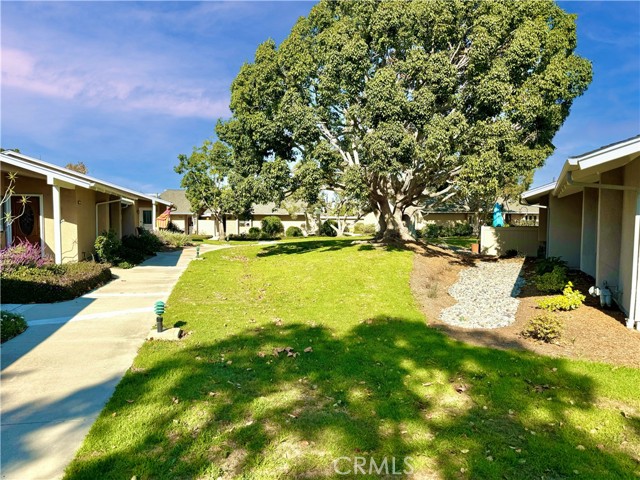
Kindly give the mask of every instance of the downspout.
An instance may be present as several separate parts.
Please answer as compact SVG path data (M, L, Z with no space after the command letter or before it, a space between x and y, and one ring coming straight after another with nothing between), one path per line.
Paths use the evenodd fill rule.
M632 258L632 274L631 289L632 295L630 299L629 317L627 320L627 327L634 328L634 323L637 330L640 330L640 319L637 318L639 305L637 304L638 296L638 264L640 260L639 256L640 254L638 245L640 241L640 188L632 186L617 185L609 184L600 184L577 182L573 180L571 171L568 171L566 179L568 185L582 187L616 190L637 192L636 211L634 226L634 244Z

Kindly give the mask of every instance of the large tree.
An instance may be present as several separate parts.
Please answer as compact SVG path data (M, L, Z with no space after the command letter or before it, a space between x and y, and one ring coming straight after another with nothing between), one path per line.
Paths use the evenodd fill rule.
M234 191L251 191L255 201L268 198L277 202L296 190L313 202L320 188L339 190L343 197L365 198L379 217L379 237L410 239L407 223L413 209L431 200L461 195L483 196L524 181L553 152L552 138L568 115L573 100L584 92L591 80L591 63L573 53L576 46L575 18L550 1L427 1L397 1L319 2L305 19L301 17L279 48L270 40L259 46L253 63L243 65L231 88L231 119L217 123L216 132L236 178L228 183Z

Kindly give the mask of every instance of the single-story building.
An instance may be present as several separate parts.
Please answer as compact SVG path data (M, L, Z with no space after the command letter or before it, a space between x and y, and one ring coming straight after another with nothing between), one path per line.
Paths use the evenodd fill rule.
M251 227L261 228L261 221L268 216L276 216L282 221L285 231L292 226L299 227L305 232L311 232L311 223L307 216L302 210L292 212L276 206L273 202L265 204L255 204L252 210L252 214L244 218L240 218L230 215L226 215L226 234L234 234L247 233Z
M174 226L181 230L186 234L191 234L196 232L199 215L192 212L190 203L187 199L184 190L176 189L167 189L160 194L159 198L172 203L172 207L170 213L170 220Z
M337 217L325 214L313 215L308 214L301 207L294 211L278 207L272 202L265 204L254 204L252 213L243 217L228 214L223 216L223 226L226 235L246 233L253 227L261 228L262 219L268 216L277 216L282 222L285 230L292 226L301 228L305 234L314 234L321 223L328 219L337 220ZM180 229L189 234L195 233L217 237L221 234L220 227L214 219L211 211L205 209L194 213L190 203L186 197L185 190L179 189L167 189L158 196L162 199L171 202L172 208L170 215L171 222ZM340 218L351 229L356 222L369 223L377 226L376 214L370 213L363 217L349 216Z
M88 259L93 255L95 239L104 231L113 230L119 237L136 234L136 226L156 230L156 217L172 203L150 195L144 194L12 151L0 151L0 189L3 198L7 197L2 205L3 220L0 224L0 242L3 247L22 240L41 245L43 255L51 256L57 264ZM10 174L16 174L12 195L5 195L11 183ZM6 213L17 219L11 222L5 222ZM24 196L27 200L26 204L21 203Z
M522 194L521 199L528 203L541 205L538 239L548 257L560 257L566 261L569 267L577 268L594 277L596 286L602 289L606 286L612 293L613 300L628 317L627 326L640 329L640 291L638 274L640 263L640 135L569 159L564 164L557 181L530 190Z

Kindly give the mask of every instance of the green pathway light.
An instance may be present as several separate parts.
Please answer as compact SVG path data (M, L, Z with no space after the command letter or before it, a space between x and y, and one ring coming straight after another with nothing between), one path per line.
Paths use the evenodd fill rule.
M164 314L165 308L165 303L161 301L157 301L154 305L154 310L157 316L156 320L157 322L157 332L159 333L163 331L163 320L162 315Z

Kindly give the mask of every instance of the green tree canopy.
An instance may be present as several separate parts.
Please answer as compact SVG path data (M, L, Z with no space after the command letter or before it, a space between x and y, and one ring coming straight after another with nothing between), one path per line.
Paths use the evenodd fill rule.
M379 236L410 239L406 223L412 210L425 202L460 195L487 195L526 181L553 151L552 138L568 115L573 100L584 92L591 80L591 63L574 54L576 43L575 18L550 1L425 1L401 2L319 2L305 19L301 17L279 48L270 39L258 47L253 63L243 65L232 85L231 119L217 123L216 131L229 168L228 182L234 193L246 193L256 201L267 199L278 201L293 193L313 203L320 188L340 190L343 197L364 198L379 216Z

